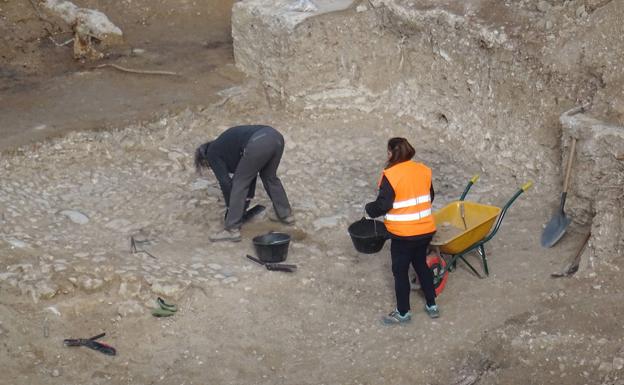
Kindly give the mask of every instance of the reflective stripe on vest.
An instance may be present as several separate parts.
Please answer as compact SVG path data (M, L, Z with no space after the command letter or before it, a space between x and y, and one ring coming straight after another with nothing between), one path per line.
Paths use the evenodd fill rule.
M384 218L385 220L390 221L406 222L407 221L416 221L427 217L431 215L431 209L427 209L416 213L406 214L386 214Z
M430 202L430 195L421 195L423 196L419 196L419 197L393 203L393 208L395 209L408 207L423 203Z
M423 164L410 161L406 161L394 165L384 170L382 176L387 178L395 194L395 199L391 208L384 217L384 222L389 233L401 237L407 237L432 233L436 230L435 222L432 213L430 192L431 186L431 170Z

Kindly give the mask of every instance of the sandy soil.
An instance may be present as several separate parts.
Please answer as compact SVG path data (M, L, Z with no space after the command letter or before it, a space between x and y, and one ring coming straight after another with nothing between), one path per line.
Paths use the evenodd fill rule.
M0 47L4 59L0 63L0 115L2 122L0 129L0 151L74 130L108 129L122 127L139 120L151 120L166 111L178 111L189 106L205 105L221 99L215 93L240 81L244 77L234 68L229 24L232 1L177 2L173 5L163 1L148 1L120 2L104 7L96 1L77 1L78 6L98 8L123 30L126 44L106 50L107 58L97 63L81 63L73 60L71 46L57 47L50 39L49 30L57 43L72 37L68 25L52 24L40 20L29 2L0 3L0 31L4 37ZM130 69L170 71L181 75L173 77L123 73L111 68L94 69L95 64L116 64Z

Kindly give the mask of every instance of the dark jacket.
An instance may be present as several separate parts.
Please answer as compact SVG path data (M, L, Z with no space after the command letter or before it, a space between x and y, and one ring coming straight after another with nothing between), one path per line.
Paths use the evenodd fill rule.
M229 201L232 185L232 180L229 175L234 173L243 155L244 150L250 138L258 131L269 126L259 125L243 125L229 128L217 137L207 148L206 157L220 185L227 206L229 206ZM254 197L255 189L255 179L251 185L248 198Z

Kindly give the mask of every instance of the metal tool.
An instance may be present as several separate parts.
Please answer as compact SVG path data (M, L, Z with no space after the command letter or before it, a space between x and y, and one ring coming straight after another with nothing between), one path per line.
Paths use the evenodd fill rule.
M133 235L130 238L130 252L131 254L140 253L142 252L154 259L158 259L157 258L149 252L141 248L141 249L137 248L137 244L148 244L149 240L140 241L135 239Z
M245 211L243 215L242 222L244 223L250 220L257 215L265 210L266 207L262 205L258 204Z
M85 346L89 348L100 352L112 356L116 355L116 349L109 345L95 341L104 336L105 336L105 332L95 336L88 339L64 339L64 345L69 347L74 346Z
M464 206L463 201L459 203L460 213L462 220L464 228L464 230L467 230L467 227L465 219L465 210Z
M554 273L551 274L551 277L555 278L564 277L569 277L573 275L578 271L581 257L589 240L591 237L591 231L585 237L580 247L575 255L573 259L566 267L562 272Z
M564 211L564 207L567 195L567 190L571 172L572 164L574 156L576 143L576 138L573 137L570 153L567 164L563 188L559 210L553 216L544 229L541 239L541 245L548 248L554 246L564 235L567 227L571 221L566 215Z
M293 264L274 263L264 262L259 259L254 257L250 255L246 255L246 257L252 261L264 266L267 270L274 271L294 272L297 270L297 266Z

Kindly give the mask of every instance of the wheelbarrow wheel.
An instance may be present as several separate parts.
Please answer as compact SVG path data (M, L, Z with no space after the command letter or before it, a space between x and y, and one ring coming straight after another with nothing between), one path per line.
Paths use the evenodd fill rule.
M446 262L440 255L436 254L431 254L426 257L426 262L428 266L431 270L433 274L433 280L435 292L437 297L444 289L448 278L448 270L446 267Z

